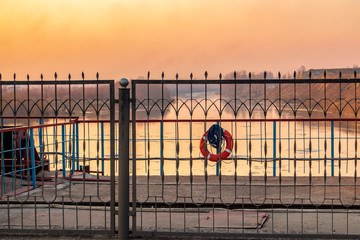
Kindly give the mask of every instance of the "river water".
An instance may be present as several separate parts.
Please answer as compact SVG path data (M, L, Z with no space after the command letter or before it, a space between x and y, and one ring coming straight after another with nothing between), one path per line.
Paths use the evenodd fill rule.
M236 122L231 114L224 112L219 125L230 132L234 140L234 149L228 158L217 164L209 161L205 161L200 152L199 143L201 138L205 131L218 122L218 115L209 115L205 122L164 122L161 127L161 122L136 122L136 169L138 175L159 175L162 168L165 175L194 175L215 174L218 170L222 175L255 176L280 176L310 176L333 176L354 176L357 164L355 146L357 135L354 122L340 121L333 122L333 128L331 121L315 121L311 122L299 120L295 121L288 115L283 115L280 122L276 112L270 113L265 121L256 121L255 119L263 118L262 114L255 112L252 121L239 121L246 118L245 114L237 116ZM102 171L102 164L101 157L110 158L110 128L109 123L103 123L104 141L101 141L101 123L79 123L78 133L79 137L78 151L79 165L83 165L83 159L86 159L85 165L90 165L90 170ZM76 151L76 142L69 141L76 125L67 125L65 130L67 142L64 146L66 155L71 155L74 151L74 142ZM49 144L53 139L55 131L52 126L44 131L48 146L44 151L55 152L55 144ZM57 132L59 144L56 152L62 152L62 128L58 127ZM103 162L105 175L110 174L110 164L108 160ZM164 116L164 120L177 119L171 111ZM130 156L132 159L132 145L133 137L130 136ZM117 124L115 124L115 138L119 136ZM162 135L164 147L161 152L161 135ZM118 141L116 141L116 157L118 152ZM202 119L195 114L192 119ZM190 116L182 116L182 119L190 119ZM62 168L63 164L59 162L58 169ZM213 153L217 151L208 147ZM179 151L175 151L178 143ZM69 165L65 165L69 171ZM58 155L59 160L63 157ZM132 126L130 123L130 134ZM225 121L230 119L234 121Z

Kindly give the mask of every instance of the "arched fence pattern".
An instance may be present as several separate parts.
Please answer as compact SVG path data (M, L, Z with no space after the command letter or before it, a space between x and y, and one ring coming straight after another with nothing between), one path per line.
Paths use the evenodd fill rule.
M115 86L112 80L85 80L72 80L70 74L66 80L58 80L56 74L53 81L31 79L6 81L0 79L1 162L0 203L0 231L9 232L116 233L115 204L119 204L119 232L127 234L128 223L132 234L273 237L308 237L327 238L334 235L338 237L360 237L360 232L356 224L359 220L358 143L359 80L356 75L345 79L340 75L334 79L327 79L326 74L320 79L298 79L295 74L293 79L266 79L253 79L250 74L246 79L237 79L236 72L231 79L208 79L207 72L202 80L196 79L191 75L188 79L165 79L163 74L159 80L148 79L131 81L131 95L123 95L125 89L119 90L119 99L115 99ZM234 145L229 157L213 163L201 155L199 143L205 132L214 124L226 129L232 136ZM214 155L225 149L222 143L222 149L213 149L209 145L203 146ZM126 142L130 144L130 155L124 153ZM127 186L130 190L129 202L127 196ZM122 164L129 163L129 171ZM127 105L130 111L127 119ZM119 184L115 180L117 175Z
M173 80L165 79L164 74L158 79L133 80L131 84L131 146L132 160L131 169L133 186L131 195L132 203L132 233L169 234L184 234L250 236L290 236L327 237L334 234L338 236L359 236L360 232L356 225L359 203L358 170L358 143L359 81L355 72L351 78L342 79L341 71L336 79L327 79L326 72L321 78L311 79L311 71L307 79L298 79L295 72L293 79L282 79L280 73L277 79L267 79L265 71L263 79L252 79L250 73L247 79L236 79L236 71L232 79L222 79L221 73L218 79L209 79L206 72L204 79L194 79L192 73L189 79L180 79L177 74ZM221 159L215 164L200 154L199 142L203 135L214 123L229 131L233 138L234 147L228 159ZM214 155L225 148L221 150L208 147Z
M99 80L98 73L95 80L86 80L83 72L81 80L72 80L70 74L66 80L59 80L56 73L53 80L47 80L41 75L40 80L30 80L28 75L26 80L17 80L15 73L12 80L5 81L0 78L0 118L1 124L0 131L1 137L0 166L1 170L0 193L0 231L18 233L34 232L85 233L115 233L115 107L114 80Z

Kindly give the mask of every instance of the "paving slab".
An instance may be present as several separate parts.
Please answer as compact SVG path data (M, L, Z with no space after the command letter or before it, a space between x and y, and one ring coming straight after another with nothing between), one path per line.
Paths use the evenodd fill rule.
M325 234L360 235L360 229L357 225L360 221L359 186L360 179L345 177L341 178L335 177L299 177L295 179L291 177L259 177L207 176L181 176L177 178L173 176L136 176L136 196L137 200L136 217L137 231L147 233L165 232L184 233L212 233L256 234ZM83 230L87 231L108 230L110 226L110 210L109 206L111 187L108 176L102 176L77 173L76 178L95 179L91 181L73 181L57 177L38 185L35 189L30 188L31 183L23 179L23 189L18 189L16 194L3 195L0 201L0 229L21 229ZM132 177L130 177L130 201L132 201ZM12 181L8 179L6 188L11 188ZM54 177L56 173L47 173L47 177ZM115 194L117 202L117 182L115 182ZM130 230L132 226L132 216L130 216ZM20 186L18 179L15 186Z

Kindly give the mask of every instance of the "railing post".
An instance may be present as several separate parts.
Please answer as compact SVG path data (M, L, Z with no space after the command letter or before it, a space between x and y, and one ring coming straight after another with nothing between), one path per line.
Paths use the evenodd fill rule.
M276 159L275 161L276 155L276 121L273 121L273 175L275 178L276 174Z
M147 141L147 139L146 135L147 137L146 132L147 134L146 129L146 122L144 122L144 156L147 156L147 143L146 145ZM145 159L144 163L145 161L145 172L147 172L147 162Z
M331 159L332 157L331 164L331 175L333 178L334 174L334 121L331 121Z
M105 154L104 139L104 124L105 123L101 122L101 159L102 157L101 166L102 175L104 175L104 158Z
M79 125L77 121L75 125L76 129L76 170L79 170L80 169L79 158Z
M6 182L4 174L5 174L5 168L4 151L4 143L3 145L4 139L4 133L1 131L0 147L1 155L1 164L2 162L0 173L1 171L1 182L3 182L3 186L1 186L3 190L0 194L1 195L6 193ZM2 129L4 125L4 121L1 114L1 129L2 131ZM2 87L0 88L1 90L2 88ZM2 100L2 99L0 100L1 102ZM3 110L1 109L0 109L1 111Z
M220 172L220 168L219 170L220 166L220 161L217 161L216 164L216 176L219 176ZM221 152L218 147L216 150L217 155L218 154L222 153ZM217 125L220 126L220 124L221 123L217 122Z
M14 133L12 130L11 134L12 148L12 168L11 173L12 171L12 191L14 191L14 187L15 175L17 173L13 172L15 171L14 164L16 164L15 156L16 146L14 143ZM28 150L26 150L27 158L28 156ZM27 169L28 173L30 173L29 170L30 169ZM19 131L19 136L21 136L20 132ZM28 147L28 144L25 146ZM27 141L26 142L27 144Z
M72 124L70 122L70 126L72 125L72 153L70 166L71 170L71 174L73 174L75 170L75 164L76 148L76 133L75 124Z
M67 177L66 176L66 164L65 160L66 162L65 151L65 125L62 125L62 164L63 170L62 168L63 174L63 178Z
M128 84L128 80L124 78L120 80L120 84L123 88L119 89L119 156L118 189L118 239L128 239L129 235L129 126L130 104L130 90L126 87Z
M22 155L21 151L22 153L21 137L21 132L20 130L18 134L19 148L19 158L22 159ZM21 187L22 189L23 185L23 167L21 163L20 166L20 172L21 180L20 178Z
M35 190L36 186L36 172L35 167L36 169L35 160L35 150L33 134L33 129L30 129L30 142L31 158L31 169L32 181L33 187Z
M39 152L40 160L40 164L43 165L42 161L43 157L42 155L43 153L43 144L42 140L43 132L43 127L40 127L39 130L39 142L40 154ZM39 125L43 126L41 125L43 125L43 120L41 117L39 120Z
M160 124L160 176L164 175L163 174L163 139L164 141L163 136L163 121L161 121Z

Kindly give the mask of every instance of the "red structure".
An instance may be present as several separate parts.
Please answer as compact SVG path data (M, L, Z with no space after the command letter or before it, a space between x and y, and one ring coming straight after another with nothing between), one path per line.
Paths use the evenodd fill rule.
M31 153L32 149L30 143L30 137L27 130L6 131L5 129L9 127L3 127L5 131L1 132L1 138L0 145L1 149L0 156L0 165L4 172L4 174L16 171L22 170L22 174L27 175L30 168L35 167L36 175L42 168L42 160L44 165L44 170L49 170L49 166L48 161L45 157L41 159L35 147L33 148L34 154L35 166L32 166L31 161Z

